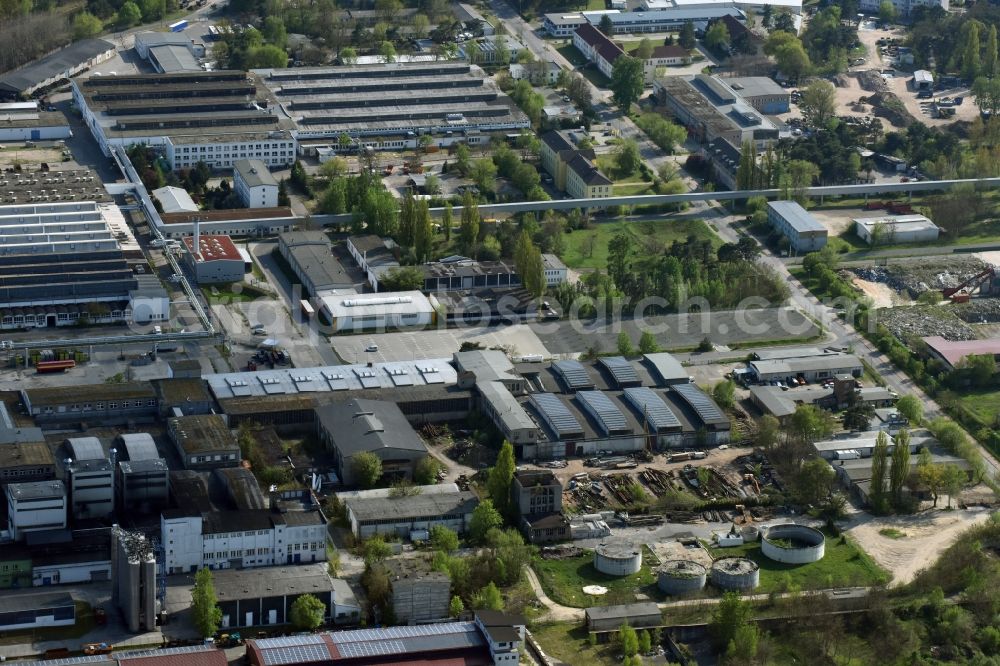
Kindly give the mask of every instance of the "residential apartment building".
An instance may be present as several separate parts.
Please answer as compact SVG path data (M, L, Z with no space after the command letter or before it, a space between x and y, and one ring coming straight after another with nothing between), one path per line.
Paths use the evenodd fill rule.
M612 74L614 63L618 58L625 55L623 49L593 25L587 23L580 26L573 34L573 44L589 61L595 64L599 71L610 79Z
M607 198L612 196L613 183L598 168L592 161L582 154L578 153L567 163L566 192L571 199L579 199Z

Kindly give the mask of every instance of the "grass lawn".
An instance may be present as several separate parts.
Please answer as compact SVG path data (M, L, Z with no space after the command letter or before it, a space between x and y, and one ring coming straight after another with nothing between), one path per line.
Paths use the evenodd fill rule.
M635 601L637 592L642 591L652 595L658 595L655 575L652 571L646 557L639 573L625 577L608 576L597 571L592 565L593 555L591 551L587 551L583 556L558 560L535 559L533 566L548 596L561 605L583 608L599 605L611 605L631 603ZM608 593L599 597L590 596L583 593L582 588L588 585L600 585L608 588Z
M611 642L590 646L587 629L576 623L559 623L535 626L531 628L532 634L546 654L564 663L579 666L587 665L616 666L621 662L615 658L621 653Z
M634 222L618 221L595 223L591 229L578 230L566 235L563 259L568 266L575 268L607 268L608 243L617 233L624 231L632 236L638 250L636 254L640 262L645 258L650 260L661 254L660 250L676 240L685 240L690 234L710 240L715 244L719 243L718 237L700 220L674 220L666 216L663 220Z
M643 182L633 183L614 184L613 194L616 196L626 196L641 195L656 194L653 190L652 183Z
M823 530L827 537L824 557L818 562L800 565L789 565L773 561L762 554L759 541L732 548L708 548L713 557L747 557L760 565L760 585L756 592L784 591L792 586L804 590L859 586L868 586L889 581L889 575L883 570L851 540L845 537L835 537Z
M965 412L983 427L992 427L998 414L1000 414L1000 389L990 391L976 391L964 392L958 396L958 408Z
M617 160L613 154L607 154L595 157L595 163L602 172L616 184L635 183L646 183L640 169L630 174L624 175L619 172L617 165Z
M588 63L587 59L571 42L557 48L556 50L573 65L577 67L580 67Z

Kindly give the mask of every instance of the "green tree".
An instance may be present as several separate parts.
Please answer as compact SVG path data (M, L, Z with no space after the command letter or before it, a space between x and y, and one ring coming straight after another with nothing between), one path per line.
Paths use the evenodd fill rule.
M513 448L510 442L504 441L499 452L496 463L490 470L486 485L489 496L492 500L494 506L501 516L512 517L513 515L511 496L511 488L515 470L515 461Z
M392 553L392 549L384 540L381 536L377 535L371 537L365 541L363 548L363 558L367 567L370 567L387 559Z
M830 436L833 431L833 419L829 413L811 404L797 405L796 410L789 419L789 433L799 441L806 444L810 444Z
M424 276L418 267L412 266L406 266L402 267L394 267L391 269L379 279L379 286L381 290L390 292L397 291L409 291L422 289L423 285Z
M480 222L480 218L477 204L470 191L466 190L463 196L459 235L460 245L464 253L471 254L475 248L478 241Z
M641 164L641 157L638 144L634 139L626 139L619 144L615 152L616 167L621 175L625 176L629 176L635 173L639 168Z
M142 18L142 14L137 4L131 0L127 0L119 9L116 16L116 25L121 28L128 28L140 22Z
M415 483L419 485L432 485L436 483L438 474L442 468L442 464L433 456L427 455L420 459L415 466L413 475Z
M366 489L375 487L382 475L382 460L375 454L368 451L362 451L351 457L350 461L351 473L356 485Z
M804 116L811 125L822 128L835 116L836 108L836 91L832 83L822 79L816 79L803 90L801 100L799 104Z
M449 606L449 613L451 618L457 618L464 610L464 604L459 596L455 595L451 599Z
M502 585L512 585L520 579L525 568L530 562L532 555L532 548L525 543L523 536L514 528L503 529L495 528L488 531L486 537L487 547L486 554L493 569L492 579Z
M996 24L991 24L987 39L985 55L984 71L985 75L991 78L996 78L1000 73L1000 55L998 55L998 43L997 28Z
M614 33L614 27L613 22L608 14L604 14L601 18L599 25L599 30L605 35L611 37Z
M647 60L651 58L653 54L654 48L652 41L648 38L644 37L640 41L638 45L633 52L636 57L642 60Z
M887 433L880 431L877 436L875 446L873 450L871 470L872 477L870 483L870 498L872 506L876 513L885 513L887 508L887 478L888 446L889 441Z
M473 181L481 193L493 192L497 174L497 169L492 159L485 158L474 161L471 166L469 176Z
M261 30L261 33L266 42L275 46L281 49L287 48L287 31L284 23L280 17L276 16L267 16L264 20Z
M757 431L754 440L754 444L768 452L777 444L780 433L782 429L780 421L775 416L768 414L764 414L757 422Z
M615 285L620 288L624 286L630 274L632 253L634 248L631 236L625 232L618 232L608 243L608 254L607 263L608 273Z
M419 262L426 262L430 260L433 243L433 227L429 208L429 204L427 200L421 200L416 202L414 214L414 254Z
M339 58L341 63L345 65L352 65L356 63L358 58L358 52L352 47L345 47L341 49Z
M801 42L793 33L778 30L771 32L764 46L764 52L774 58L780 71L793 80L797 80L809 74L812 69L810 59Z
M644 85L644 66L641 60L628 56L621 56L614 60L611 79L609 86L612 91L612 98L614 102L624 113L628 113L633 103L637 101L642 94Z
M430 530L430 541L434 549L446 553L451 553L458 549L459 545L459 538L456 532L442 525L433 525Z
M501 611L505 608L501 593L495 584L491 580L488 584L477 592L473 599L473 603L476 610L486 610Z
M468 175L471 165L471 152L467 144L461 142L457 147L455 152L456 166L462 175Z
M795 474L793 481L794 493L800 504L817 505L828 497L836 479L835 473L827 461L818 457L813 457L802 464Z
M726 379L714 385L712 394L715 402L724 408L729 408L733 406L735 401L735 383L730 380Z
M695 48L696 44L696 39L695 30L693 22L689 20L683 26L679 34L678 42L681 46L689 51Z
M73 39L78 40L94 37L102 33L104 29L102 21L97 17L86 11L84 11L77 14L73 19L72 25Z
M396 62L397 54L395 48L392 42L388 41L383 41L379 48L379 54L383 62L388 63Z
M214 588L212 572L207 567L198 570L195 576L195 582L192 592L191 612L194 625L202 637L211 637L217 632L222 619L222 612L217 603L217 598Z
M642 654L648 654L652 648L652 641L651 636L648 630L643 630L638 634L639 646L639 652Z
M980 51L981 47L980 38L980 23L974 19L965 23L963 27L965 30L965 40L962 58L962 76L969 80L975 80L979 75L982 69L981 64Z
M659 352L660 348L656 339L652 332L648 330L644 330L641 334L638 345L639 347L639 352L643 354L650 354Z
M938 499L944 485L943 465L938 465L933 463L932 455L927 447L922 447L918 458L917 469L917 477L921 484L926 487L933 500L933 507L937 506Z
M708 29L705 34L704 41L706 47L711 50L718 53L723 51L729 45L730 39L729 31L725 23L720 20L713 23Z
M639 650L639 639L635 629L625 622L619 628L617 638L621 646L622 651L626 657L631 657L636 655Z
M918 424L922 422L923 418L923 406L919 399L911 394L900 397L896 404L896 409L912 424Z
M443 231L445 242L450 242L451 236L451 231L453 223L452 203L445 203L441 219L441 226Z
M896 436L891 459L891 464L889 474L889 490L892 501L896 507L902 506L904 484L910 473L910 453L909 446L910 438L907 430L903 430Z
M948 508L950 509L952 505L952 499L956 497L960 494L966 483L967 479L966 473L959 467L953 464L948 464L943 466L942 477L942 485L943 489L948 495Z
M502 527L503 519L491 499L484 499L475 508L470 519L468 532L471 541L481 544L485 542L486 536L490 529Z
M635 349L629 336L627 331L623 330L619 332L617 339L617 351L622 356L629 357L635 355Z
M319 627L323 622L326 614L326 607L320 599L310 594L304 594L296 599L292 604L289 614L291 622L295 628L301 631L313 631Z
M738 664L748 664L755 663L755 659L758 655L760 634L756 625L752 623L747 623L738 627L733 638L729 643L726 650L727 663Z
M248 52L247 59L245 64L247 68L279 68L287 66L288 54L282 49L271 44L267 44L253 49Z
M756 151L752 141L748 140L743 142L740 153L740 159L736 175L736 190L747 190L754 189L757 184L757 176Z
M731 641L733 641L742 627L746 626L751 621L752 613L752 608L749 603L742 600L737 592L726 592L714 610L708 628L716 649L720 652L727 649Z
M890 24L895 22L897 18L897 10L891 0L882 0L879 7L879 17L881 21Z

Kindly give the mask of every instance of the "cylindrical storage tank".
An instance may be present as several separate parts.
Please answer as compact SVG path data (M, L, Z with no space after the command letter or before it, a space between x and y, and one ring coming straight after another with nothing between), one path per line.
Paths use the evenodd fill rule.
M714 561L711 570L711 580L714 585L725 590L753 590L759 585L759 567L757 563L745 558L727 557Z
M666 594L675 595L681 595L699 591L705 587L707 576L707 569L700 563L688 560L668 560L658 569L657 580L659 589Z
M749 543L756 542L760 536L760 531L756 525L745 525L741 530L741 535L743 536L744 542Z
M594 552L593 565L596 570L602 573L613 576L625 576L638 573L642 565L642 554L640 546L630 543L608 543L599 544Z
M804 525L790 524L784 524L769 527L762 537L761 550L764 555L775 561L788 564L804 564L818 561L824 557L825 551L825 536L821 531Z

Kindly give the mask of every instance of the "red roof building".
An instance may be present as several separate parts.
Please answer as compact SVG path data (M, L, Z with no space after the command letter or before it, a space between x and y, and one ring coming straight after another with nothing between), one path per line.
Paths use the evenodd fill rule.
M194 246L195 240L191 236L183 238L187 253L188 264L194 273L198 283L228 283L241 281L247 270L246 259L229 236L200 234L198 241L198 248Z

